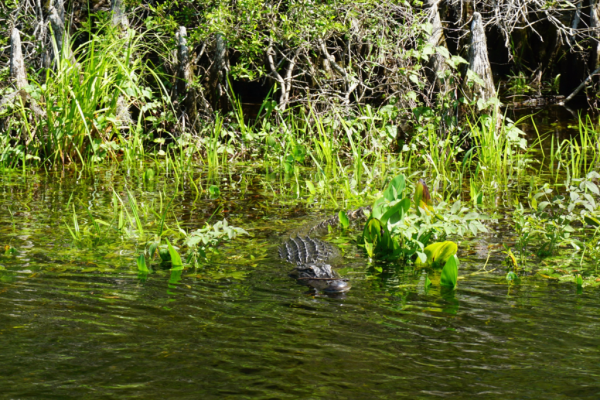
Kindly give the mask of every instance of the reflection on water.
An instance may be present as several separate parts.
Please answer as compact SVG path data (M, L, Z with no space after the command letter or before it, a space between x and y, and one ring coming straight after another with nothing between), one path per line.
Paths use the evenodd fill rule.
M0 392L3 398L150 398L181 399L265 398L272 399L297 398L357 399L361 398L544 399L600 398L600 303L598 290L585 290L578 295L574 286L533 279L522 285L507 286L500 257L490 259L488 270L498 268L497 273L471 275L462 281L454 294L418 286L419 276L401 267L371 266L350 239L341 241L343 275L352 280L352 290L340 297L315 296L288 276L291 266L276 259L276 247L287 232L327 214L276 189L267 190L252 171L220 177L224 200L197 199L191 187L184 186L185 194L176 198L174 211L185 228L198 227L220 207L231 223L251 231L253 238L241 238L224 247L216 262L203 270L174 273L158 268L144 280L138 278L134 257L143 245L113 235L98 244L75 245L64 227L72 209L66 207L69 201L94 211L99 219L109 213L112 190L123 192L126 181L147 202L159 201L159 191L170 185L150 187L123 172L109 171L90 177L51 175L7 175L0 177L0 244L13 246L19 253L0 257L0 325L0 342L3 352L0 362ZM461 275L480 270L488 255L481 251L462 255ZM502 232L495 232L473 246L486 249L485 242L502 243Z

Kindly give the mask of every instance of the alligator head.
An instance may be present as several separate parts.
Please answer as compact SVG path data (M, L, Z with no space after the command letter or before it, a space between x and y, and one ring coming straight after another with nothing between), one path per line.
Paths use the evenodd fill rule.
M297 265L292 273L301 283L322 291L330 293L342 293L348 291L351 286L347 280L341 278L332 268L327 262L335 257L337 253L331 245L318 239L308 237L297 236L286 241L279 248L279 255L282 259Z

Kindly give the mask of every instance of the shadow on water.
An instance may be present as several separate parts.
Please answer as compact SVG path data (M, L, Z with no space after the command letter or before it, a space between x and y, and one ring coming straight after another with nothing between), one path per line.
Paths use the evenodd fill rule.
M414 272L400 266L370 264L353 242L353 233L335 243L342 249L341 275L351 280L353 289L341 296L316 296L289 276L291 266L277 259L277 245L291 231L331 213L315 204L299 200L295 190L286 190L288 183L264 184L263 171L247 168L219 176L222 199L198 198L188 183L182 183L183 193L175 197L173 211L184 229L198 228L215 213L252 233L223 246L206 267L196 270L171 271L153 267L151 274L138 276L135 257L142 245L113 233L98 243L74 244L65 226L71 217L70 203L93 211L97 219L108 219L113 190L122 194L127 184L146 203L159 202L161 190L170 199L174 191L172 177L151 187L119 170L103 170L89 177L34 174L0 176L0 242L18 251L0 258L0 339L4 355L0 359L0 391L4 398L207 398L339 398L566 399L599 397L600 349L600 305L595 288L578 293L574 287L536 278L523 285L507 285L500 256L487 259L487 245L504 241L502 230L463 244L461 272L465 277L454 292L420 288ZM476 274L486 262L488 270L498 269L498 273Z

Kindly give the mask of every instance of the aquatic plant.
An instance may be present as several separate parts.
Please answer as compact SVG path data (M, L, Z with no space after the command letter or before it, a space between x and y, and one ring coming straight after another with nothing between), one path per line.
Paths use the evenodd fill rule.
M487 232L487 228L481 223L482 216L478 213L470 212L457 201L450 207L444 201L434 206L428 187L423 180L419 180L415 185L414 195L411 199L404 194L406 187L406 180L404 175L399 175L391 181L381 197L374 202L371 215L365 225L359 244L363 245L368 255L373 258L387 260L397 260L412 261L417 258L419 264L435 265L441 263L446 264L449 257L455 255L457 248L453 242L446 242L430 243L442 240L448 236L463 236L469 234L475 235L479 232Z

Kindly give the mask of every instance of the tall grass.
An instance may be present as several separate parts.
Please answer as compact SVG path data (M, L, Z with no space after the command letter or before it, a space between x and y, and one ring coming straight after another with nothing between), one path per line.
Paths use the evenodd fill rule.
M156 106L165 97L155 95L154 91L145 84L153 73L142 60L147 50L144 36L130 30L123 36L108 24L93 32L87 31L88 40L72 50L75 41L66 35L59 55L43 74L29 76L31 83L29 90L45 111L46 117L35 120L28 117L29 112L23 104L14 117L9 128L19 133L20 137L25 137L22 150L31 158L52 164L59 162L80 164L95 163L106 158L118 159L122 153L126 159L133 159L144 154L144 140L141 123L146 109ZM144 104L137 122L131 120L128 109L134 103ZM0 143L3 152L7 153L11 146L6 143ZM56 55L58 46L53 43ZM13 154L16 146L12 146Z
M531 147L523 136L525 134L516 126L529 116L524 117L513 123L505 118L499 118L497 113L490 115L484 115L478 118L476 123L472 123L468 119L474 151L474 161L479 174L473 178L480 181L483 186L488 188L505 189L509 182L518 178L526 173L527 167L525 156Z
M571 139L566 139L559 143L554 143L554 137L552 137L549 167L556 183L564 172L571 177L576 179L584 177L593 170L597 169L600 162L600 125L595 125L593 121L589 115L582 119L581 114L578 119L578 127L579 135Z

